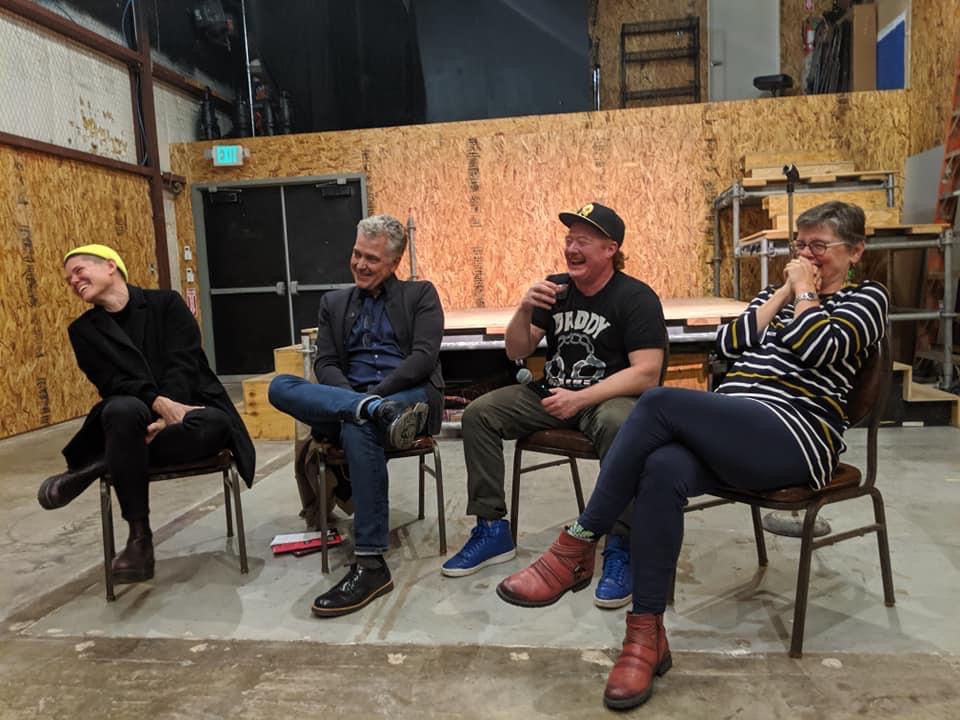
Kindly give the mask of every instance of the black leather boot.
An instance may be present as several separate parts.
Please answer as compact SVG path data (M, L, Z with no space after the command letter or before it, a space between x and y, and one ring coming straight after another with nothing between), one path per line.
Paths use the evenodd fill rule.
M39 504L45 509L51 510L65 506L77 497L97 479L107 472L106 462L101 459L79 468L71 469L48 478L40 485L37 496Z
M374 560L364 558L352 564L347 575L332 588L315 599L312 606L312 613L318 617L335 617L351 613L361 609L375 599L393 590L393 584L389 569L381 557ZM376 567L364 567L369 564Z
M130 533L124 551L113 560L112 567L114 582L118 584L124 584L140 582L151 579L154 575L154 550L152 540L152 533L147 520L130 521Z

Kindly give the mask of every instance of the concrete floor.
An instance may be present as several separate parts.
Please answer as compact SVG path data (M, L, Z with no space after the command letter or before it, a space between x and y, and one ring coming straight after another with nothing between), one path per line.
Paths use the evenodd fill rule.
M302 530L289 443L258 443L258 480L243 496L251 574L240 575L235 543L226 541L218 477L169 482L153 487L152 502L158 561L153 582L121 587L117 602L106 604L103 595L97 492L89 491L64 510L43 512L34 497L42 478L62 468L59 449L79 425L73 422L0 442L0 704L0 717L301 717L312 712L355 717L602 717L601 690L623 635L623 612L596 610L589 591L568 596L549 609L529 610L506 605L493 591L500 578L532 561L576 511L568 476L556 468L524 477L518 559L463 579L441 577L435 503L428 484L426 520L416 520L415 460L391 463L392 548L388 558L396 584L394 592L354 615L326 621L311 617L309 602L342 576L346 550L333 551L333 573L322 576L319 556L272 558L268 543L276 533ZM882 429L880 479L887 505L897 606L883 607L875 538L859 538L817 552L814 562L803 660L788 659L798 541L768 535L769 568L758 572L746 508L726 507L689 515L674 604L666 618L675 666L661 681L651 702L633 714L689 718L960 717L960 628L954 595L960 587L960 445L960 431L952 428ZM469 532L461 442L442 440L449 545L455 552ZM824 515L838 528L867 516L868 501L830 507ZM862 460L864 434L850 431L848 461ZM582 463L585 485L592 488L597 464Z

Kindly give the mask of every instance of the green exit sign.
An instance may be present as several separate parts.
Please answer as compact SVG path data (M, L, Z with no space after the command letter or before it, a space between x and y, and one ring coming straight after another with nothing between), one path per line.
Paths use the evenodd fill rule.
M229 167L242 166L244 161L244 148L240 145L215 145L213 148L213 167Z

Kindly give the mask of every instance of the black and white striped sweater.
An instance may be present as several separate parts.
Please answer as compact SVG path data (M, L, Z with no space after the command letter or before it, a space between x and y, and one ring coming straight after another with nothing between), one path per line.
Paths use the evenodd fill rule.
M841 435L849 424L845 411L847 399L857 373L885 333L889 302L887 290L879 283L866 280L857 285L849 284L830 296L820 296L821 305L795 317L793 303L784 306L765 329L757 330L757 310L773 295L775 288L770 286L759 293L742 315L721 328L717 340L718 353L734 363L716 392L749 398L768 406L793 434L806 458L810 473L810 484L816 488L826 486L838 462L838 457L846 448Z

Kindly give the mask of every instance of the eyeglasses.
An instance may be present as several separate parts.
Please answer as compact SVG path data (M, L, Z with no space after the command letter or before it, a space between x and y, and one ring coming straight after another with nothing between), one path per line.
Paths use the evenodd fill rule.
M812 254L816 257L823 256L828 248L837 245L846 244L842 241L825 242L823 241L816 241L810 242L796 241L790 244L791 249L794 254L799 254L805 250L809 249Z

